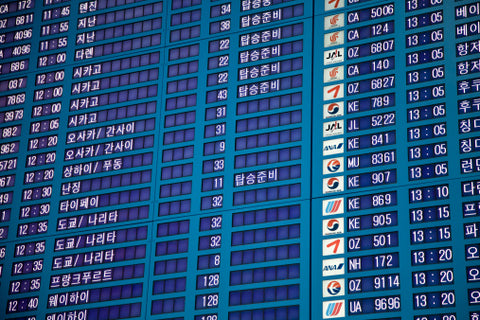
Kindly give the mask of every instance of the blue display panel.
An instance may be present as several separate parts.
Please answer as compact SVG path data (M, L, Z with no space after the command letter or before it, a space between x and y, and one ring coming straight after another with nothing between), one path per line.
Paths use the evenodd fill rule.
M243 319L473 320L479 318L479 291L480 139L479 3L472 0L318 0L211 0L7 0L0 4L0 294L0 319L122 319L195 320Z

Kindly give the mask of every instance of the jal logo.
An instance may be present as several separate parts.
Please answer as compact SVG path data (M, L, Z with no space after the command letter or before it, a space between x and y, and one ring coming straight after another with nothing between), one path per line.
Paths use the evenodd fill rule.
M344 289L344 279L336 279L332 280L324 280L323 283L323 296L325 297L329 297L342 296L345 294Z
M325 0L325 11L336 10L334 9L343 8L345 5L344 0Z
M322 254L324 256L335 255L344 253L344 238L335 238L333 239L327 239L323 240L323 244L322 249L323 247Z
M344 44L345 41L343 40L345 39L344 35L344 31L336 31L336 32L324 34L324 47L329 47L333 46L340 45Z
M332 259L324 259L322 262L322 275L325 276L331 276L344 274L345 270L345 262L344 258L336 258Z
M327 301L323 302L323 317L324 319L328 319L344 317L345 315L345 304L344 300L337 300L333 301Z
M323 155L325 156L342 153L344 152L344 141L341 137L337 139L333 139L324 141L323 146Z
M344 212L344 199L342 198L335 198L333 199L327 200L323 200L322 205L322 212L324 216L329 215L343 214Z
M341 135L344 133L344 124L343 120L339 120L337 121L333 121L324 123L323 126L324 129L323 134L324 137L328 137L332 136Z
M338 173L343 172L343 161L344 159L345 158L341 157L339 158L327 159L323 160L323 174L327 174Z
M344 49L342 48L338 48L336 49L328 50L324 52L324 65L334 64L336 63L340 63L344 61Z
M343 101L338 101L340 102L335 102L327 104L324 105L324 117L325 119L343 116L344 114L344 105Z
M342 218L335 218L331 219L328 219L323 221L323 235L326 236L339 234L343 234L344 232L344 219Z
M345 17L343 13L339 14L331 15L324 18L324 29L325 31L337 28L344 27L345 25Z
M343 176L339 176L337 177L325 178L323 181L323 193L329 193L340 192L344 191L344 189Z
M324 69L324 83L335 81L339 81L344 79L344 67L342 66L336 66L338 67L328 68Z

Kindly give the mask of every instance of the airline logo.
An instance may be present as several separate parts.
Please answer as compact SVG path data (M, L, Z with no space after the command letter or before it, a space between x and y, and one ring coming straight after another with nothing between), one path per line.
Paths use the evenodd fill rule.
M324 123L323 126L323 137L328 137L345 134L344 133L344 121L342 120L335 120L337 121L332 121Z
M345 262L344 258L336 258L332 259L324 259L322 262L322 275L325 276L330 276L341 275L345 273Z
M342 66L338 66L336 67L324 69L324 83L332 82L335 81L339 81L344 79L344 67Z
M333 219L329 219L323 220L323 235L326 236L334 235L339 234L343 234L344 232L344 218L331 218Z
M344 115L344 102L342 101L337 101L339 102L334 102L326 104L325 103L323 107L324 113L324 119L332 118L336 117L340 117Z
M344 142L343 138L336 138L338 139L333 139L324 141L323 144L323 155L325 156L343 153L344 151Z
M342 176L335 176L337 177L332 177L323 179L323 194L330 193L340 192L344 191L344 177Z
M324 0L325 2L325 11L335 10L336 9L343 8L345 5L344 0Z
M345 20L343 12L338 14L325 17L324 22L324 29L325 31L337 28L344 27L345 25Z
M333 64L344 62L344 49L343 47L335 49L324 51L324 65L328 65Z
M323 304L323 319L331 319L336 318L345 317L345 301L343 300L334 300L332 301L324 301Z
M345 253L344 252L344 238L342 237L342 238L323 239L323 244L322 249L323 247L322 255L325 256L341 254Z
M324 101L332 100L334 99L343 98L344 96L344 85L345 84L341 83L339 84L327 86L324 86L323 95Z
M342 214L344 213L344 198L333 198L335 199L323 200L322 205L322 210L323 216Z
M324 47L330 47L339 45L343 45L345 41L344 40L344 31L335 31L337 32L328 33L324 35Z
M340 157L338 158L327 159L323 160L323 174L325 175L327 174L340 173L344 171L344 165L343 167L344 157Z
M333 280L324 280L323 283L323 297L329 297L342 296L345 294L344 285L344 279L335 279Z

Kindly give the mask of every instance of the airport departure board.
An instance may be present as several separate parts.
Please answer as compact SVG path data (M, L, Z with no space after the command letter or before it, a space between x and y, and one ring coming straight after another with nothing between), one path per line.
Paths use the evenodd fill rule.
M187 320L284 320L333 319L364 320L480 320L480 1L464 0L4 0L0 2L0 320L96 320L119 319Z

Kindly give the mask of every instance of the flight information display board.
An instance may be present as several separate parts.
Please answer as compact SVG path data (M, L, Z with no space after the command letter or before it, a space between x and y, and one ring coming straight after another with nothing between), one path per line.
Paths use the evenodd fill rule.
M309 0L4 0L0 6L0 319L15 320L155 319L166 320L356 319L361 320L479 320L480 316L480 2L468 0Z

